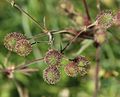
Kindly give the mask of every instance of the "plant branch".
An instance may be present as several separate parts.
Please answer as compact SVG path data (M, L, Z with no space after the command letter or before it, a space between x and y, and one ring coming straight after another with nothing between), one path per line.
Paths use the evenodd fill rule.
M26 90L26 89L21 87L19 83L14 79L13 80L13 81L17 89L19 96L20 97L29 97L28 90Z
M18 92L19 96L20 97L24 97L21 86L14 80L13 80Z
M44 32L46 33L47 32L46 28L45 30L43 26L42 28L42 25L35 19L28 13L18 5L16 4L14 0L7 0L13 7L17 9L21 12L28 16L40 29Z
M96 62L95 75L95 86L94 93L93 97L97 97L99 89L99 73L100 65L99 67L100 57L100 46L96 47Z
M15 70L16 70L28 67L30 65L39 61L43 60L45 58L39 58L41 59L36 59L24 64L16 67Z
M80 29L82 30L78 32L76 36L75 34L75 37L63 48L61 52L63 53L75 40L83 33L87 32L87 30L88 30L93 27L94 27L96 23L94 23L90 25L86 27L86 26L82 28L84 29Z
M91 21L91 18L89 13L88 6L86 0L82 0L84 5L87 16L88 20Z

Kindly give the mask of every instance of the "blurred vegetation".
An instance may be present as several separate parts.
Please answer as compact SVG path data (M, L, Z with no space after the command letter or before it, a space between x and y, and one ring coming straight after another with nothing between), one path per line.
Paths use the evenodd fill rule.
M95 58L95 49L92 43L92 41L88 40L83 41L85 42L79 43L75 43L64 53L70 58L74 57L76 55L84 55L88 57L91 61L91 68L87 76L81 77L79 76L75 78L71 78L66 75L63 68L61 70L61 74L62 74L60 82L55 85L50 85L45 82L44 81L42 75L43 70L46 66L46 64L42 62L39 62L32 65L32 67L36 67L39 68L39 72L34 73L30 76L26 76L22 74L16 74L15 76L19 83L28 90L30 97L91 97L93 96L94 86L94 81L95 63L96 65ZM109 30L108 38L107 42L103 45L101 51L100 72L99 76L100 80L100 89L98 97L120 97L120 32L120 27L111 27ZM6 0L0 0L0 64L2 65L8 53L8 50L4 47L3 42L4 36L9 33L12 32L16 32L14 31L20 32L24 34L29 38L42 32L30 19L11 6ZM43 19L45 16L46 20L46 24L48 29L53 29L57 30L61 29L70 28L72 27L79 28L79 25L75 25L68 17L64 15L59 7L59 0L16 0L17 4L18 4L23 7L26 11L40 22L43 23ZM48 44L42 43L38 44L33 46L33 51L29 56L25 57L21 57L14 53L13 54L12 52L7 65L19 65L25 62L38 58L40 58L45 55L45 53L48 49ZM0 97L18 97L18 93L14 83L12 81L5 78L1 75L0 76ZM120 6L120 1L118 0L101 0L102 11L103 10L110 9L114 10L118 10ZM96 7L96 1L94 0L87 0L88 6L89 6L90 16L92 17L92 21L94 21L98 13L98 11ZM71 0L74 6L76 11L80 12L81 14L85 15L85 12L82 0ZM66 40L62 39L61 35L55 35L55 48L57 49L61 48L60 47L61 42L63 46L66 44ZM39 37L41 38L37 39L41 41L48 40L47 36L43 37ZM81 47L84 47L82 51L81 52ZM31 41L34 42L34 40Z

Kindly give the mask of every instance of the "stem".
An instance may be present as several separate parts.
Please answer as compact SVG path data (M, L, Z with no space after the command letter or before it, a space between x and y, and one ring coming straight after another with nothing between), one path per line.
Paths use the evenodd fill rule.
M21 86L14 80L13 80L17 89L19 96L20 97L24 97Z
M94 96L92 97L97 97L98 96L99 86L99 74L100 64L99 66L100 58L100 46L99 46L97 47L96 48L96 62L95 75L95 85Z
M35 39L43 37L47 36L46 35L45 33L42 33L35 35L30 38L28 38L28 40Z
M81 30L69 43L65 46L61 52L62 53L73 43L82 32Z
M11 3L12 6L17 9L21 12L28 16L40 29L42 29L43 32L47 32L46 29L43 28L41 24L28 13L18 5L14 2L16 1L10 0L12 1L8 0L6 0L10 3Z
M41 59L36 59L24 64L16 67L15 70L16 70L27 67L32 64L42 60L45 58L39 58Z
M48 43L50 46L50 48L53 48L53 44L54 40L53 36L51 32L48 32L49 39L49 43Z
M88 6L86 0L82 0L84 5L87 16L88 20L91 21L91 18L89 13Z
M81 30L78 34L77 32L77 35L64 47L61 52L63 53L75 40L79 37L79 35L85 32L90 28L95 25L96 25L96 22L94 22L94 23L86 27L86 26L82 29Z
M40 43L48 43L50 41L37 41L30 44L33 45Z
M19 96L20 97L29 97L28 91L24 88L22 88L18 82L17 82L14 78L13 81L17 89Z

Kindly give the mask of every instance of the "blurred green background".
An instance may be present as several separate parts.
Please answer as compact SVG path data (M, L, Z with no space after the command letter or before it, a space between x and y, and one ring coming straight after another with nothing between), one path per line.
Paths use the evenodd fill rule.
M95 63L95 49L93 45L91 40L86 40L81 43L75 43L64 53L70 58L71 58L77 55L84 55L88 57L90 59L91 63L91 68L87 76L82 77L78 76L75 78L71 78L66 75L63 68L61 68L61 79L58 83L54 85L50 85L45 82L44 81L42 75L43 70L48 66L45 63L41 62L36 63L31 66L39 68L39 72L34 73L30 76L26 76L22 74L16 74L15 77L20 84L21 84L24 89L24 86L27 92L28 90L29 96L30 97L91 97L93 96L94 88ZM103 45L102 46L101 51L100 72L99 76L100 80L99 84L100 86L100 90L98 96L99 97L120 97L120 27L111 27L109 30L107 42ZM0 64L2 65L8 53L8 50L4 47L3 43L4 37L7 34L11 32L20 32L24 34L29 38L42 32L28 17L22 14L17 10L10 5L6 0L0 0ZM74 28L79 28L79 25L77 25L70 20L61 10L59 6L59 0L16 0L17 4L18 4L38 21L43 24L43 19L45 16L46 20L46 25L48 29L52 29L57 30L67 28L76 27ZM33 51L29 56L25 57L21 57L19 56L15 53L11 53L11 54L8 60L8 66L13 65L19 65L27 61L27 62L34 59L40 58L45 55L45 53L48 49L49 48L48 44L42 43L33 46ZM4 78L2 74L0 76L0 97L19 97L17 90L13 81L8 79ZM120 6L120 0L101 0L102 11L103 10L110 9L114 10L118 10ZM92 21L94 21L98 13L98 11L96 7L96 0L87 0L91 17L92 17ZM76 11L81 13L81 14L85 15L84 7L82 1L83 0L71 0L71 1L74 6ZM54 48L58 49L59 51L61 43L63 46L67 43L65 38L64 40L59 34L54 36L55 40L55 43ZM48 40L48 36L43 36L38 39L38 41L44 41ZM34 42L34 40L31 41Z

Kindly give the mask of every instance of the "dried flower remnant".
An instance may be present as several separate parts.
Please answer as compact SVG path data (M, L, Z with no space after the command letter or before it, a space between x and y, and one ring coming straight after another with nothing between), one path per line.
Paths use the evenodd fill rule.
M22 40L17 41L15 48L16 53L21 56L26 56L30 54L32 50L32 48L31 44L28 40L24 39L20 39Z
M6 77L10 79L14 78L14 74L15 66L9 66L11 67L7 67L4 71L3 69L3 73L6 75L4 76L8 76Z
M103 44L106 40L107 35L105 34L107 34L106 31L107 30L102 29L98 29L95 34L94 37L95 42L99 44Z
M15 32L11 33L10 33L6 36L5 36L4 40L4 44L7 49L11 51L15 51L15 46L18 40L27 38L23 35L23 34Z
M108 10L104 11L103 11L99 14L98 15L96 20L97 24L98 29L99 28L103 28L107 29L107 28L111 27L111 26L113 23L113 18L114 16L112 11Z
M43 77L44 81L45 81L49 84L56 84L60 79L60 72L57 67L52 65L52 66L47 67L44 71L43 73Z
M59 66L62 58L62 55L59 51L51 49L52 50L50 50L47 52L45 57L44 60L48 65L56 65L57 66L58 64Z
M76 62L77 66L78 73L82 76L86 75L90 67L90 63L86 57L83 56L79 56L75 58L74 61Z
M64 70L67 75L71 77L76 77L78 73L78 69L77 71L78 68L75 62L71 61L70 63L65 66Z

